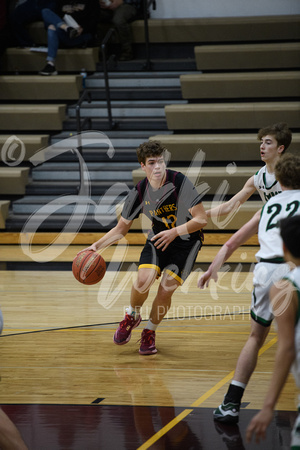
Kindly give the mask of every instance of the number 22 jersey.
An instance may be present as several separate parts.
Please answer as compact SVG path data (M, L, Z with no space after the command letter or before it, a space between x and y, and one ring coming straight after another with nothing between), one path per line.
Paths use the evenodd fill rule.
M300 190L285 190L269 200L263 207L259 224L258 233L258 237L260 246L260 250L256 253L256 257L259 262L262 259L283 258L282 241L280 234L280 230L278 226L278 221L287 217L300 214Z

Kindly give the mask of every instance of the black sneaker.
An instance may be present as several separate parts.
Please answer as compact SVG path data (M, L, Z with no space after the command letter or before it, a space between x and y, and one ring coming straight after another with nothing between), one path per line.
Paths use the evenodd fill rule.
M225 423L229 423L234 424L238 423L239 419L239 417L240 403L224 403L225 399L220 406L213 412L214 420Z
M57 72L55 66L49 63L47 63L43 70L38 73L41 75L49 76L52 75L57 75Z

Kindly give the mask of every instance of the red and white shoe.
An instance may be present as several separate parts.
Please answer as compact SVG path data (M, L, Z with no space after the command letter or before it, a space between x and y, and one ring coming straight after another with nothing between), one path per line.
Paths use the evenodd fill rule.
M114 343L118 345L123 345L129 342L131 335L132 330L137 327L140 323L142 319L140 315L139 316L135 321L135 317L126 313L124 318L120 323L114 335Z
M155 331L147 329L144 329L141 336L139 353L142 355L148 355L157 353L157 350L155 346Z

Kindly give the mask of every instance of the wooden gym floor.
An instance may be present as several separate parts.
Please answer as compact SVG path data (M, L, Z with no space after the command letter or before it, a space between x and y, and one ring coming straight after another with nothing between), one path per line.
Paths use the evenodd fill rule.
M141 248L132 245L123 260L128 262L118 271L111 263L103 280L94 286L84 286L77 282L71 273L71 262L76 253L87 245L72 245L65 248L52 246L45 258L45 246L35 246L36 260L43 261L34 263L19 245L0 245L1 307L4 318L4 329L0 341L1 406L14 422L31 450L156 449L195 449L212 450L233 449L237 450L250 449L276 450L289 448L291 431L297 412L297 391L291 375L282 394L265 442L259 445L245 443L245 431L250 419L261 406L271 375L276 347L276 333L273 327L260 354L257 367L245 392L238 426L226 426L214 422L212 416L213 409L220 404L234 371L236 360L249 332L249 311L252 276L249 271L257 246L243 247L230 262L229 271L221 274L220 282L203 291L197 289L197 278L218 251L219 246L205 246L200 253L195 270L184 285L175 293L171 309L157 332L157 355L143 356L138 354L141 326L133 331L131 341L125 346L114 346L113 335L128 303L131 283L135 275L134 264ZM142 314L145 324L157 285L156 281L143 308ZM103 255L108 263L119 261L120 257L113 247ZM242 262L243 266L232 265Z

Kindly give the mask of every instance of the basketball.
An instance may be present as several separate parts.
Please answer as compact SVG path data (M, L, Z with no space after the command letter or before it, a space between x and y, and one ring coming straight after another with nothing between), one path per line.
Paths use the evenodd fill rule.
M74 259L72 265L72 271L75 278L80 282L87 285L92 285L97 283L102 280L106 272L106 265L105 261L102 256L93 251L87 250L78 254Z

